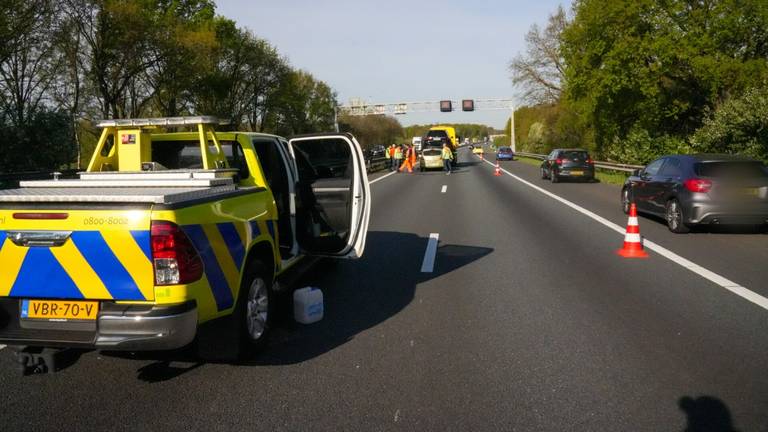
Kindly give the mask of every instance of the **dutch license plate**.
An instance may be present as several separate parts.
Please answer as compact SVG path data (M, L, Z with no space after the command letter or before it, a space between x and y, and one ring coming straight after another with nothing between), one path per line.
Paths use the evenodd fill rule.
M569 174L574 175L579 175L579 176L584 174L584 172L579 170L573 170L569 172L571 173Z
M78 301L48 300L22 300L21 309L21 318L28 319L57 320L96 320L98 312L98 302Z

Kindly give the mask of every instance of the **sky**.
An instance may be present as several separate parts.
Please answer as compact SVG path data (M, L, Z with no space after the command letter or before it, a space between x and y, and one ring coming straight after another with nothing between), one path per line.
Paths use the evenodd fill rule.
M512 85L508 64L515 55L525 50L524 35L533 24L544 25L549 14L561 4L568 5L566 0L541 0L533 1L511 0L333 0L216 0L217 12L272 43L294 66L308 71L331 86L337 93L339 102L345 104L352 98L361 98L371 103L389 103L471 99L515 99L516 92ZM502 129L509 116L509 111L476 111L470 114L459 111L451 113L414 113L397 117L403 125L445 122L480 123Z

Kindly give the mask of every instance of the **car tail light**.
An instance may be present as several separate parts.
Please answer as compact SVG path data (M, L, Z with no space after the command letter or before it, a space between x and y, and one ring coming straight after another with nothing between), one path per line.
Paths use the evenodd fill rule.
M697 192L704 193L709 192L712 186L712 182L708 180L702 179L698 179L692 178L694 179L689 179L684 182L684 186L691 192Z
M201 258L188 237L176 224L166 221L153 221L151 227L151 245L156 285L170 285L191 283L200 279L203 273L203 264Z
M587 164L593 165L594 163L593 159L590 157L588 157L586 161Z
M558 158L555 160L555 164L559 165L562 164L564 160L562 158Z

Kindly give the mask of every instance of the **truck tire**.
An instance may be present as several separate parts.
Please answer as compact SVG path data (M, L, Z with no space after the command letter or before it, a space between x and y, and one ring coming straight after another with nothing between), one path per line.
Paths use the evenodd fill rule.
M230 363L246 360L265 347L273 324L276 310L276 299L277 295L272 288L272 280L269 273L261 262L253 261L247 268L242 281L236 305L232 313L228 316L216 319L202 325L199 329L194 345L198 357L205 361ZM261 324L260 331L252 326ZM256 307L260 300L263 307ZM258 319L253 315L261 313Z
M272 280L264 265L257 261L253 261L250 265L243 279L233 317L237 320L240 339L239 359L246 359L262 349L266 346L274 321L276 310L276 295L272 288Z

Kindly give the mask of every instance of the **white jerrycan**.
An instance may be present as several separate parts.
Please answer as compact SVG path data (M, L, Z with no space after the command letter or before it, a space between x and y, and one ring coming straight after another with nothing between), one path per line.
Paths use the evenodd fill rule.
M304 324L310 324L321 320L324 314L323 295L321 289L314 287L304 287L293 292L294 317L297 322Z

